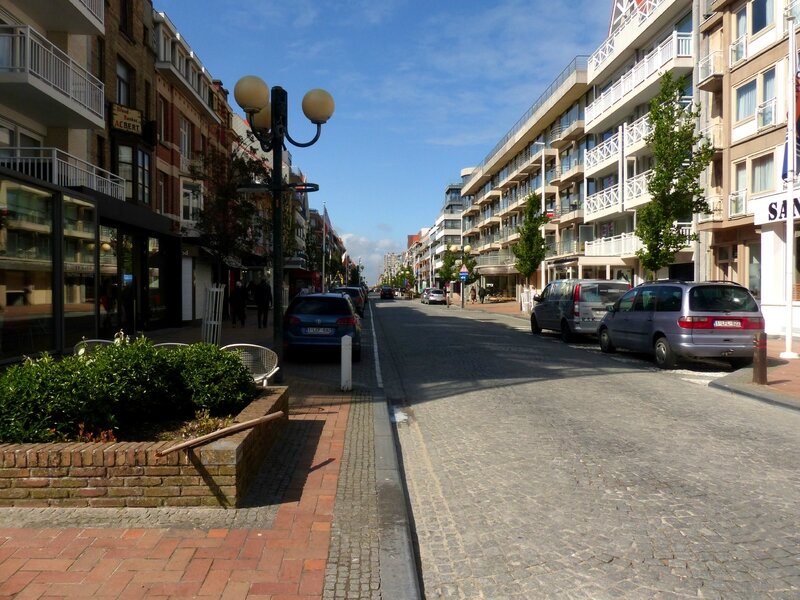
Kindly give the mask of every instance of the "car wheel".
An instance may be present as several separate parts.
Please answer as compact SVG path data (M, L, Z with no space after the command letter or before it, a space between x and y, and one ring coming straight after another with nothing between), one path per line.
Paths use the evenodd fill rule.
M729 363L733 369L737 370L751 366L753 362L753 358L747 357L737 357L729 359Z
M654 347L654 353L656 365L662 369L674 369L676 362L676 357L666 337L661 337L656 340Z
M534 314L531 314L531 330L532 334L540 334L542 330L540 326L539 327L538 322Z
M615 347L611 340L609 332L607 328L602 328L599 333L599 340L600 348L603 353L612 353L616 351Z
M574 336L566 320L561 322L561 338L563 342L568 343L572 341Z

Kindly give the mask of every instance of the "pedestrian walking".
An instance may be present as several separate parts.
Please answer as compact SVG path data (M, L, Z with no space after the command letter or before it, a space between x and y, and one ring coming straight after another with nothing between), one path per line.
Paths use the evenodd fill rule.
M242 327L244 327L246 318L246 305L247 299L246 292L241 281L236 281L234 288L230 295L231 316L233 325L235 327L238 319Z
M482 286L481 286L478 291L478 295L481 303L483 304L485 300L487 293L486 289Z
M263 278L255 288L254 293L255 300L257 311L258 328L267 327L269 313L272 303L272 294L271 287L264 278Z
M470 290L470 300L472 304L476 303L476 291L475 287L472 287Z

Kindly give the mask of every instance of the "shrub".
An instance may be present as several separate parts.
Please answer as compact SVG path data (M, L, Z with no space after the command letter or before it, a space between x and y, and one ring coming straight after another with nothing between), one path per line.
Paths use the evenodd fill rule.
M196 344L175 350L155 348L150 340L142 338L130 343L120 337L116 344L98 348L79 356L67 356L58 361L48 355L10 367L0 378L0 441L8 443L45 442L74 439L78 436L90 439L108 438L114 432L129 432L146 422L164 422L178 418L187 418L204 409L214 416L240 410L256 396L257 390L249 373L235 354L208 344Z

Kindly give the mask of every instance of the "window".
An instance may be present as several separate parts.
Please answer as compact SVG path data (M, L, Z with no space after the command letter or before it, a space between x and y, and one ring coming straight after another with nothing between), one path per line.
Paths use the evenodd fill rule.
M752 159L751 187L750 187L752 194L760 193L773 190L774 185L774 155L770 154Z
M134 170L133 159L133 149L131 146L119 145L117 153L117 174L125 180L125 198L129 201L133 201L133 174Z
M761 102L757 111L757 124L759 128L770 126L775 124L776 120L776 100L775 69L774 67L762 73L759 78L761 86L760 92Z
M196 219L199 211L202 210L202 193L200 184L182 181L182 219L192 221Z
M119 15L120 30L127 34L130 37L132 37L133 29L133 0L120 0L120 17Z
M182 117L180 119L180 135L179 146L181 155L187 158L191 156L192 150L191 140L192 136L192 124L186 118Z
M139 203L149 206L151 202L151 158L149 154L142 150L138 150L137 179L138 186L137 191L137 198Z
M158 173L157 194L157 200L156 211L164 215L167 203L166 192L167 194L167 177L165 173L160 172Z
M752 80L736 89L736 120L739 121L752 117L754 115L756 107L756 99L757 85L756 80Z
M117 80L117 103L124 106L133 106L133 101L132 85L133 81L133 71L131 67L121 59L118 59L116 68Z
M169 142L168 133L169 129L168 120L168 113L166 100L160 96L158 97L157 116L157 120L158 140L161 142Z
M751 4L751 33L753 34L757 33L772 24L774 15L773 0L753 0Z

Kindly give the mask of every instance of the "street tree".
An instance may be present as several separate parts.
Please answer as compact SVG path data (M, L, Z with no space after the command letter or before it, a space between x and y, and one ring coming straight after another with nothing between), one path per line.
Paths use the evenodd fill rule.
M697 239L697 234L687 233L685 227L693 215L710 211L698 179L712 159L714 151L710 141L695 129L700 110L699 105L686 104L683 100L686 83L685 78L674 78L669 71L661 78L660 91L650 102L650 115L652 130L645 140L653 150L654 166L647 188L652 200L638 209L635 232L642 243L642 248L635 253L652 279L659 270L672 262L676 253Z
M522 222L518 227L519 237L518 242L512 248L516 261L514 266L527 282L532 274L537 270L546 256L546 242L542 234L542 227L550 221L546 213L541 213L541 195L532 192L526 200Z
M446 248L442 256L442 264L437 271L437 275L442 281L447 282L452 281L458 277L458 271L456 267L456 262L457 254Z
M253 252L262 239L266 222L263 204L265 195L240 193L239 189L264 180L267 175L263 162L236 155L229 156L215 149L209 149L200 162L193 165L191 169L193 179L203 183L202 208L195 213L193 227L184 233L197 235L202 246L208 249L214 259L216 280L221 281L223 262L230 257L240 258Z

